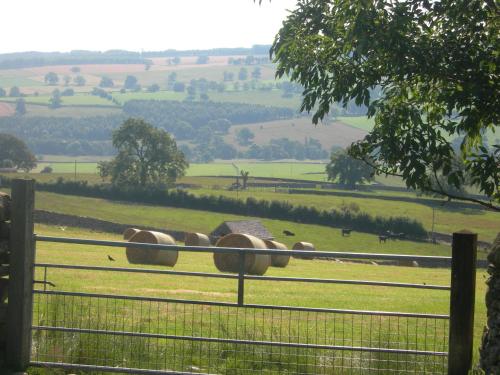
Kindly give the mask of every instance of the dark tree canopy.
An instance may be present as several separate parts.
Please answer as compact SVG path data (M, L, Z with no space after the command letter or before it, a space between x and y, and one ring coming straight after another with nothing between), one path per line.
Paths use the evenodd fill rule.
M12 167L25 170L27 172L36 167L36 159L24 142L16 137L9 134L0 133L0 165Z
M58 83L59 79L58 75L57 74L53 72L50 72L46 74L44 78L45 83L49 84L50 85L55 85Z
M336 181L340 184L350 188L354 189L356 184L360 184L372 180L374 171L372 167L363 161L352 158L345 150L339 150L331 155L331 160L326 169L327 175L329 180Z
M375 127L366 137L351 148L351 155L361 159L370 158L378 173L401 176L409 187L438 192L454 198L471 200L500 211L500 145L482 146L485 132L498 129L500 100L498 17L499 12L497 3L491 0L417 1L363 0L299 0L297 9L289 14L277 36L271 50L277 64L277 77L287 76L304 87L302 110L314 111L314 123L328 114L333 103L340 103L345 107L351 100L368 108L368 115L375 118ZM472 184L487 196L486 200L456 197L441 186L435 188L431 182L440 174L451 185L458 187L466 183L463 171L453 168L453 160L458 156L463 159ZM458 155L453 149L450 141L458 136L464 138ZM375 88L378 92L377 97L371 94Z
M145 187L151 186L158 187L171 185L179 177L183 176L188 165L182 152L178 150L175 140L165 131L154 127L140 119L130 118L124 122L120 128L113 132L113 145L118 151L118 155L110 162L104 162L99 165L101 176L110 176L114 184Z

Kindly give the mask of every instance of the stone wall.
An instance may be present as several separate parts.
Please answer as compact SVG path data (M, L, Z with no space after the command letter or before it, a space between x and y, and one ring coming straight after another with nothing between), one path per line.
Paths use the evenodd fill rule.
M491 248L488 258L490 263L488 269L489 277L487 281L488 290L486 294L487 318L487 325L484 331L480 352L481 358L480 363L481 367L487 375L496 375L500 374L500 233L499 233Z

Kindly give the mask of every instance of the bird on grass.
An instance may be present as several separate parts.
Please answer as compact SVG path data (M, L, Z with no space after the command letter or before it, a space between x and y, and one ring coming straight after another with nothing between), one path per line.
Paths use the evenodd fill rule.
M292 232L287 230L284 230L283 233L284 234L287 236L294 236L296 235Z
M109 255L107 255L109 261L114 261L116 260Z

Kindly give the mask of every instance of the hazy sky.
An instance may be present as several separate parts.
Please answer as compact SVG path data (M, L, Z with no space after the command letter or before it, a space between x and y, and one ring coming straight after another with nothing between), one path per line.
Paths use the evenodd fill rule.
M264 0L261 7L252 0L8 0L1 3L0 23L4 31L0 45L0 53L22 51L68 51L74 49L101 50L114 49L140 50L189 49L204 49L216 47L249 47L253 44L270 44L287 14L286 9L292 9L295 5L295 0Z

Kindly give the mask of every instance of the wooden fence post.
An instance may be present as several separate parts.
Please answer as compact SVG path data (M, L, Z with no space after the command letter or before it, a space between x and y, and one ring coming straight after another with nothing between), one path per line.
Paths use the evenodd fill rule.
M31 335L33 300L33 286L35 249L33 216L34 212L34 180L25 180L17 179L12 181L12 190L10 244L10 268L8 292L7 322L6 361L7 367L13 371L25 371L29 365L31 350Z
M8 286L9 266L9 255L10 219L10 211L11 201L10 196L4 193L0 192L0 373L5 366L6 350L7 311Z
M451 284L450 303L449 347L448 366L448 374L453 375L467 375L472 366L473 344L474 307L475 297L476 267L477 245L477 234L466 231L453 233L452 248Z

